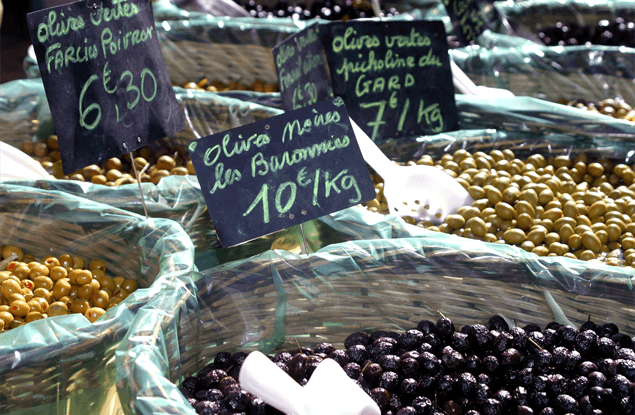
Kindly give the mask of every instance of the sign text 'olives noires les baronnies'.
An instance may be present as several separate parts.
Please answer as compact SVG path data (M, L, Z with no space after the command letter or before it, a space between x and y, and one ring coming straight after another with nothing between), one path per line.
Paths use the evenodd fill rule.
M160 48L155 28L151 0L83 0L30 13L26 17L59 142L64 173L68 174L88 165L121 155L144 146L149 142L174 134L184 128L184 121L170 81Z
M438 133L458 129L458 119L445 30L442 21L388 21L366 20L313 25L293 35L274 49L274 59L277 69L283 105L286 110L295 109L326 96L342 97L353 120L375 141Z
M300 109L192 141L188 148L212 220L222 246L229 247L368 201L375 197L375 190L369 173L356 141L344 103L341 98L337 97Z

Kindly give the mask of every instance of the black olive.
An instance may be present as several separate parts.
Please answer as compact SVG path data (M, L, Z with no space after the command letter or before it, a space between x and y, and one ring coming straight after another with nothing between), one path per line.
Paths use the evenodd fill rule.
M314 353L323 353L327 355L328 355L335 350L335 347L330 343L328 343L324 342L326 343L321 343L314 347Z
M351 362L357 363L361 365L368 357L368 353L365 345L357 344L352 346L347 349L347 353Z
M351 334L345 339L344 344L347 349L354 345L363 345L365 346L371 343L369 335L365 333L361 332L356 332Z

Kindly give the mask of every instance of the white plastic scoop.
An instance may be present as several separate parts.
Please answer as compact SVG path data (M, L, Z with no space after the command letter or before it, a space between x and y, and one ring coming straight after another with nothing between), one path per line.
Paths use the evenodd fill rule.
M473 200L467 191L452 177L438 168L424 165L408 166L400 166L388 159L367 134L351 119L352 126L364 159L384 180L383 192L390 212L403 217L410 216L418 220L425 220L437 224L442 223L446 216L453 213L461 206L472 206Z
M474 95L493 98L507 98L516 96L511 91L504 89L482 86L474 84L471 80L454 61L450 60L452 76L453 76L453 82L456 88L462 93L468 95Z
M243 363L239 375L239 381L242 388L261 399L270 405L288 415L381 415L381 411L377 405L353 380L349 378L337 362L331 359L326 359L319 364L304 387L301 386L261 352L256 351L249 354Z
M54 177L47 173L45 169L35 160L20 150L10 145L0 141L0 180L25 179L31 179L35 180L42 179L53 179Z

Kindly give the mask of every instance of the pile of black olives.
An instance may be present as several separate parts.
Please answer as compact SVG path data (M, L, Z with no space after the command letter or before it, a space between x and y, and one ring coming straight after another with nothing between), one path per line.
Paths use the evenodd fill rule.
M617 17L612 23L607 20L601 20L596 26L584 25L585 26L572 22L558 22L555 27L549 27L539 31L538 36L546 46L569 46L591 44L598 45L635 47L635 22L627 22L623 17Z
M346 338L343 350L328 343L319 344L312 349L305 347L289 352L279 352L271 359L301 385L306 383L318 364L327 357L336 360L348 375L377 403L384 415L623 415L635 413L634 401L635 361L634 339L624 334L612 323L597 325L590 320L578 328L553 322L542 329L536 323L513 328L500 316L492 316L486 324L465 325L458 332L450 319L443 317L436 322L423 320L414 328L402 332L376 331L370 334L357 331ZM179 387L199 415L234 414L281 414L276 410L242 389L237 381L240 367L247 354L219 352L212 363L204 368L195 376L187 377Z
M371 3L370 1L362 0L348 0L342 1L320 0L312 2L311 5L294 2L289 3L281 1L272 6L253 0L244 0L238 3L247 10L253 17L264 18L274 17L283 18L292 18L296 20L304 20L318 18L332 21L343 20L349 20L374 16ZM384 17L391 17L400 13L394 8L390 8L384 15Z

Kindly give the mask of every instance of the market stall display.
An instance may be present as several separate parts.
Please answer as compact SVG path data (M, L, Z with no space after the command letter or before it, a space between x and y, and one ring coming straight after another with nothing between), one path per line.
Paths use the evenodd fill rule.
M629 143L635 139L629 123L532 98L518 97L492 101L486 98L456 95L462 129L455 132L409 140L392 140L381 146L386 154L403 163L420 159L423 154L432 155L437 162L448 157L461 147L472 152L511 149L518 158L526 158L538 151L546 157L588 151L592 158L596 148L605 149L594 158L610 157L615 164L633 164L627 157ZM196 178L191 176L166 176L157 187L150 183L141 183L151 217L163 217L177 220L190 235L197 249L197 263L216 264L247 257L269 249L284 248L299 252L301 236L293 229L274 234L243 246L226 249L220 247ZM186 115L188 129L166 140L167 149L158 147L162 153L171 154L175 144L182 147L191 139L279 114L281 110L259 105L253 102L227 98L211 92L182 90L177 88L177 96ZM330 243L353 239L383 237L383 233L375 229L383 216L369 223L369 217L352 210L344 227L338 224L340 215L334 214L307 227L312 252ZM139 213L143 212L136 184L131 184L111 190L101 185L37 182L48 188L56 188ZM21 105L14 106L21 111L4 113L8 123L19 124L20 115L30 117L33 111L25 111ZM244 97L258 101L260 94L243 92ZM27 96L32 100L32 95L19 93L17 97ZM624 258L620 257L619 262L624 264ZM268 100L271 93L262 98ZM47 124L45 119L39 125ZM608 253L601 253L604 259ZM15 104L22 102L16 98ZM371 231L359 233L363 229Z
M165 411L192 414L196 413L187 400L187 392L177 390L183 380L197 373L223 352L232 353L258 350L274 356L279 351L299 350L297 346L313 348L328 342L338 349L347 348L346 339L353 332L369 333L379 330L398 332L415 328L421 320L437 321L442 315L453 321L457 332L465 325L485 324L494 313L500 315L509 326L524 327L534 322L542 330L552 321L578 328L590 318L597 324L615 323L621 332L631 337L635 333L629 314L633 302L632 271L562 258L536 258L518 248L465 240L426 231L421 237L392 240L358 241L329 246L310 256L299 256L281 251L270 252L205 271L185 287L167 291L141 312L128 338L118 349L120 397L127 413L141 414Z
M27 290L31 280L25 277L27 268L35 286L29 303L29 312L38 306L30 301L37 300L42 311L48 310L48 318L34 319L26 324L32 317L13 314L13 322L0 335L0 371L5 382L0 392L0 411L4 414L21 415L93 408L95 413L102 410L117 413L120 405L113 394L114 383L112 358L116 347L125 334L140 307L176 280L193 271L193 245L178 223L162 219L145 220L140 216L102 204L56 191L48 191L4 183L0 187L0 226L3 231L3 257L10 258L10 253L23 253L22 261L8 263L2 277L2 303L17 295L9 307L20 305L20 311L27 311L20 296L31 297ZM90 268L100 288L91 302L107 312L83 310L89 304L84 298L90 289L96 290L95 279L87 280ZM20 279L21 294L13 293L15 278ZM73 286L84 281L91 285L73 291ZM84 311L80 314L66 314L69 304L71 311ZM124 300L125 289L129 294Z

